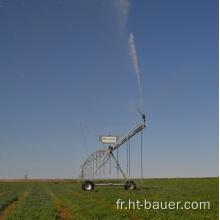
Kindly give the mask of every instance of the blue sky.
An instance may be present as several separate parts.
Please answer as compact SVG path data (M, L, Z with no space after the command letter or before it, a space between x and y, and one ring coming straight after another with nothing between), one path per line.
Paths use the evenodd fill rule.
M0 5L0 117L0 178L23 178L27 169L29 178L77 178L80 171L79 167L90 153L103 147L84 129L85 140L79 122L84 120L94 133L108 133L114 131L123 134L130 128L132 123L141 122L141 116L130 108L132 100L146 115L146 128L143 132L143 144L144 178L177 177L211 177L219 175L218 119L219 47L218 1L200 0L191 1L157 0L117 0L84 0L80 1L60 0L35 1L31 0L1 0ZM140 177L140 135L136 135L131 141L131 174L135 177ZM143 103L141 106L138 82L129 48L129 34L133 32L142 91ZM119 150L121 164L125 165L125 147L123 144Z

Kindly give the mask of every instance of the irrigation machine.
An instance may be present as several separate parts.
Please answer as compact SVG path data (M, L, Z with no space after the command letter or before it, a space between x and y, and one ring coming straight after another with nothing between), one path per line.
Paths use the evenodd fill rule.
M130 138L131 138L138 133L141 132L141 165L142 179L143 181L142 158L142 131L145 127L145 116L140 110L139 112L142 116L142 124L136 124L125 134L120 138L116 134L115 136L109 135L100 135L99 138L95 137L105 146L105 149L98 150L90 154L81 166L81 172L78 181L82 180L82 189L86 191L93 191L95 186L124 186L125 190L136 190L136 185L134 181L130 180ZM117 169L118 174L120 172L125 180L125 184L113 183L94 183L94 179L98 171L101 172L101 168L104 173L105 164L109 163L111 167L111 164L112 159L114 161ZM114 151L119 149L124 143L129 143L129 155L127 152L127 170L129 169L129 172L127 171L127 177L121 167L119 163L119 159L114 156ZM83 126L89 130L89 132L95 136L83 122L80 122ZM90 176L87 175L89 169ZM118 152L117 155L118 157Z

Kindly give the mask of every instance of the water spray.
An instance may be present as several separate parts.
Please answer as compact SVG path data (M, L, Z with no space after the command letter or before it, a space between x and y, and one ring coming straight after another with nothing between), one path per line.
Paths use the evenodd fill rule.
M144 115L141 111L135 104L134 102L130 102L132 110L133 109L134 109L143 116Z
M140 102L141 106L143 104L142 93L140 81L140 75L137 61L137 57L134 41L134 37L132 33L131 32L129 39L130 50L132 57L133 62L135 71L137 76L138 83L140 96Z

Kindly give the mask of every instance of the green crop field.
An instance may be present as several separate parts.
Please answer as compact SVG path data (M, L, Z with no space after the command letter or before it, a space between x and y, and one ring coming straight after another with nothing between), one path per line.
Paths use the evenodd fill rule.
M51 181L47 180L43 181L5 182L0 182L0 219L10 220L19 219L23 220L28 219L34 219L38 220L43 219L47 220L58 219L151 219L219 219L219 178L187 178L185 179L180 178L176 179L144 179L144 187L140 187L140 180L135 180L137 186L137 190L125 190L123 186L95 186L94 191L83 191L80 183L72 180L56 181Z

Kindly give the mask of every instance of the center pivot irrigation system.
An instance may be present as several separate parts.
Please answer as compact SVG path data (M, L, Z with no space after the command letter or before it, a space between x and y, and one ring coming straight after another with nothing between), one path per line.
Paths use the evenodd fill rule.
M105 144L109 144L108 148L102 150L98 150L89 155L81 166L81 172L78 181L83 180L82 189L86 191L92 191L95 186L123 186L127 190L136 190L136 184L132 181L130 179L130 138L137 134L145 128L145 115L139 111L142 116L142 124L137 124L133 127L119 140L119 136L113 136L109 135L96 137L88 128L83 122L80 122L84 127L88 129L91 134L94 135L106 148ZM110 163L111 168L111 158L114 160L118 173L120 172L126 181L124 184L112 184L114 183L102 184L95 183L91 180L93 180L98 171L101 172L101 167L103 170L103 174L105 171L105 164ZM119 164L118 158L114 156L113 151L117 150L122 144L129 142L129 158L127 152L127 160L129 160L129 164L127 163L127 175L128 173L128 166L129 168L129 179L125 174ZM142 131L141 133L141 165L142 179L143 181L142 158ZM89 169L92 174L88 179L87 172ZM118 157L118 153L117 156Z

